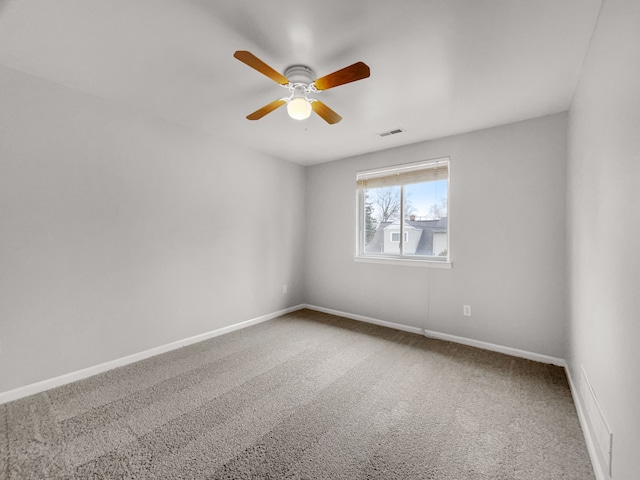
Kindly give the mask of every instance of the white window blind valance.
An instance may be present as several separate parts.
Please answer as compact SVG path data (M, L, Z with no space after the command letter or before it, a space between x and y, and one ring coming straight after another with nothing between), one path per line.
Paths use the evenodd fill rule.
M396 186L448 179L449 159L445 158L443 159L433 160L412 164L402 165L394 167L357 173L357 184L358 188L376 188L392 186Z

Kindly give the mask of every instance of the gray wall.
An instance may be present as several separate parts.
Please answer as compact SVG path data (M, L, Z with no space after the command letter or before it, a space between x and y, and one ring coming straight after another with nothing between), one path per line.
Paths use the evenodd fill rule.
M305 289L307 303L331 309L562 358L565 354L565 261L566 114L558 114L541 118L310 167L307 172L307 243ZM355 241L355 174L361 170L434 158L448 156L451 160L451 255L453 266L451 270L358 263L353 261ZM472 305L472 317L463 317L463 303Z
M569 363L573 378L579 383L584 369L613 433L613 478L617 480L639 479L640 471L640 292L640 2L625 0L605 0L570 113L569 121L568 202L569 233L568 238L569 273Z
M0 392L72 372L283 309L303 302L302 273L304 198L304 169L300 166L271 158L106 102L0 66ZM282 295L283 283L289 284L289 294Z

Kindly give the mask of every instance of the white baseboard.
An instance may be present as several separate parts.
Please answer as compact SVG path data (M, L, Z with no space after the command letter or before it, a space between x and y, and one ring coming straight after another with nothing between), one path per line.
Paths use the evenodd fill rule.
M583 405L583 401L576 384L572 376L571 369L568 364L565 369L574 403L585 440L587 448L596 478L596 480L606 480L610 479L609 475L605 473L607 470L602 463L598 455L595 441L592 435Z
M304 305L304 308L329 314L342 317L386 327L411 333L415 333L420 335L424 334L421 328L408 326L396 323L381 320L370 317L349 313L312 305Z
M530 360L543 363L550 364L562 367L566 367L566 361L563 359L533 352L523 350L491 343L453 335L436 332L428 330L423 330L422 333L427 337L452 342L505 354Z
M404 325L355 314L325 308L312 305L304 305L305 308L364 322L383 326L395 329L426 336L427 337L466 345L510 355L535 361L559 366L566 367L566 363L564 359L499 345L463 337L456 336Z
M0 393L0 404L2 404L51 389L56 387L80 380L123 366L183 347L260 323L264 322L288 313L302 309L305 305L298 305L218 329L144 351L73 372Z

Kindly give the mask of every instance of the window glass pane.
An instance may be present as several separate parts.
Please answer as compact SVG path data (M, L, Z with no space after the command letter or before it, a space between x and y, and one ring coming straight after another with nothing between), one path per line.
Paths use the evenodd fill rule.
M449 262L449 254L448 206L449 162L448 157L427 161L386 167L381 169L358 172L356 176L359 212L357 216L359 220L357 254L362 257L378 256L396 260L393 257L431 262L436 261Z
M390 252L385 250L385 244L387 245L386 250L389 250L389 244L395 243L394 254L399 253L399 237L393 242L391 236L393 227L389 228L393 224L399 225L401 197L401 186L389 186L391 187L372 188L364 189L364 245L365 243L364 253L369 254L384 254ZM399 236L399 228L397 231Z
M448 244L448 191L446 179L406 185L404 185L404 220L405 242L403 249L403 255L434 256L446 261Z

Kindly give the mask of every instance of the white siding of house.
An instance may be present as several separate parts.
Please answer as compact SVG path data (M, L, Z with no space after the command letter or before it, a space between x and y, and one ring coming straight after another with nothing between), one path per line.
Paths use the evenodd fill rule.
M422 232L423 231L408 225L404 225L404 231L407 239L403 245L403 250L404 254L415 254ZM382 253L398 255L400 252L399 242L394 242L392 239L392 233L400 233L400 228L399 224L391 224L385 228L384 239L384 252Z
M441 232L434 232L433 239L433 254L436 256L440 255L442 252L446 251L448 247L447 242L447 233Z

